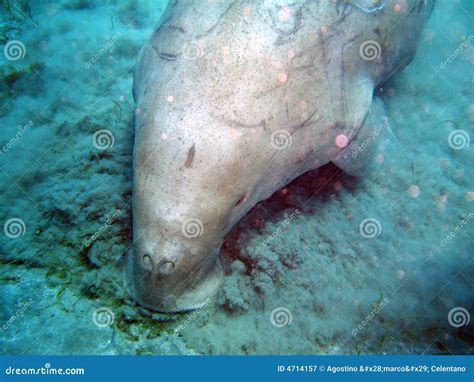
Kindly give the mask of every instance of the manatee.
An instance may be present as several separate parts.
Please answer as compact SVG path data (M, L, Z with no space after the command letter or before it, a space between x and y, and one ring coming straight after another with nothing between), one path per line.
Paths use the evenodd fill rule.
M175 0L170 2L148 44L140 53L135 70L133 90L136 106L133 163L133 249L127 257L127 284L133 298L142 306L161 312L177 312L200 308L218 290L224 275L218 249L228 233L252 207L303 173L332 162L348 173L357 175L365 171L372 149L360 150L361 144L383 128L386 118L382 102L374 96L374 89L391 75L405 67L413 58L425 24L434 7L434 1L426 0L314 0L277 0L233 1Z

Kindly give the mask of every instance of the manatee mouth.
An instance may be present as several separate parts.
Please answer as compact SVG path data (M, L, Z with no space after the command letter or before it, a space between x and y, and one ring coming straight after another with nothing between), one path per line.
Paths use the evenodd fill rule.
M181 273L175 261L165 260L154 266L151 256L144 254L140 262L132 249L128 254L126 264L123 270L123 281L124 287L128 294L137 304L154 311L165 313L171 313L191 311L208 304L210 299L218 290L223 278L223 270L217 254L207 256L195 271Z

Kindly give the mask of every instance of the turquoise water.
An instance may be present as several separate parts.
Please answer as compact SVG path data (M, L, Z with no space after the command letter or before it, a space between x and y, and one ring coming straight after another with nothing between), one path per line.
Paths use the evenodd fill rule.
M167 5L165 1L1 1L0 158L1 223L0 248L0 354L461 354L472 353L474 313L474 228L473 132L474 114L473 79L474 1L438 1L411 64L375 90L384 103L394 136L364 178L351 177L331 164L305 174L251 210L231 233L220 252L229 268L219 293L202 308L187 314L161 314L137 306L125 291L122 271L126 253L132 245L132 154L135 105L132 93L133 70L140 48L147 43Z

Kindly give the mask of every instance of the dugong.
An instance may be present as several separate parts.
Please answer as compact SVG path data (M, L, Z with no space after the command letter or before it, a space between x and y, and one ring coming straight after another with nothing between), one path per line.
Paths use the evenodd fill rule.
M224 273L219 257L219 247L231 229L252 207L303 173L332 162L351 175L363 170L371 150L360 150L361 143L374 135L386 119L382 102L374 97L374 88L393 73L399 71L412 60L425 24L434 7L434 0L171 0L148 45L142 49L135 69L133 90L136 107L133 164L133 249L127 257L127 284L132 297L142 306L161 312L177 312L200 308L219 288Z

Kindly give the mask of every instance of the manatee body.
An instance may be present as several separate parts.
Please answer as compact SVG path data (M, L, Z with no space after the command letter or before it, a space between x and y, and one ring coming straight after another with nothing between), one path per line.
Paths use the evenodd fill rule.
M425 23L433 9L433 1L326 0L314 1L293 0L219 1L174 1L168 6L159 27L141 53L136 67L133 90L137 106L135 126L133 212L134 248L127 261L128 284L134 299L143 306L162 312L184 311L200 307L218 289L223 273L218 254L221 243L232 228L253 206L304 172L332 162L353 175L362 170L366 155L349 155L384 122L383 105L373 97L374 87L409 63L413 57Z

